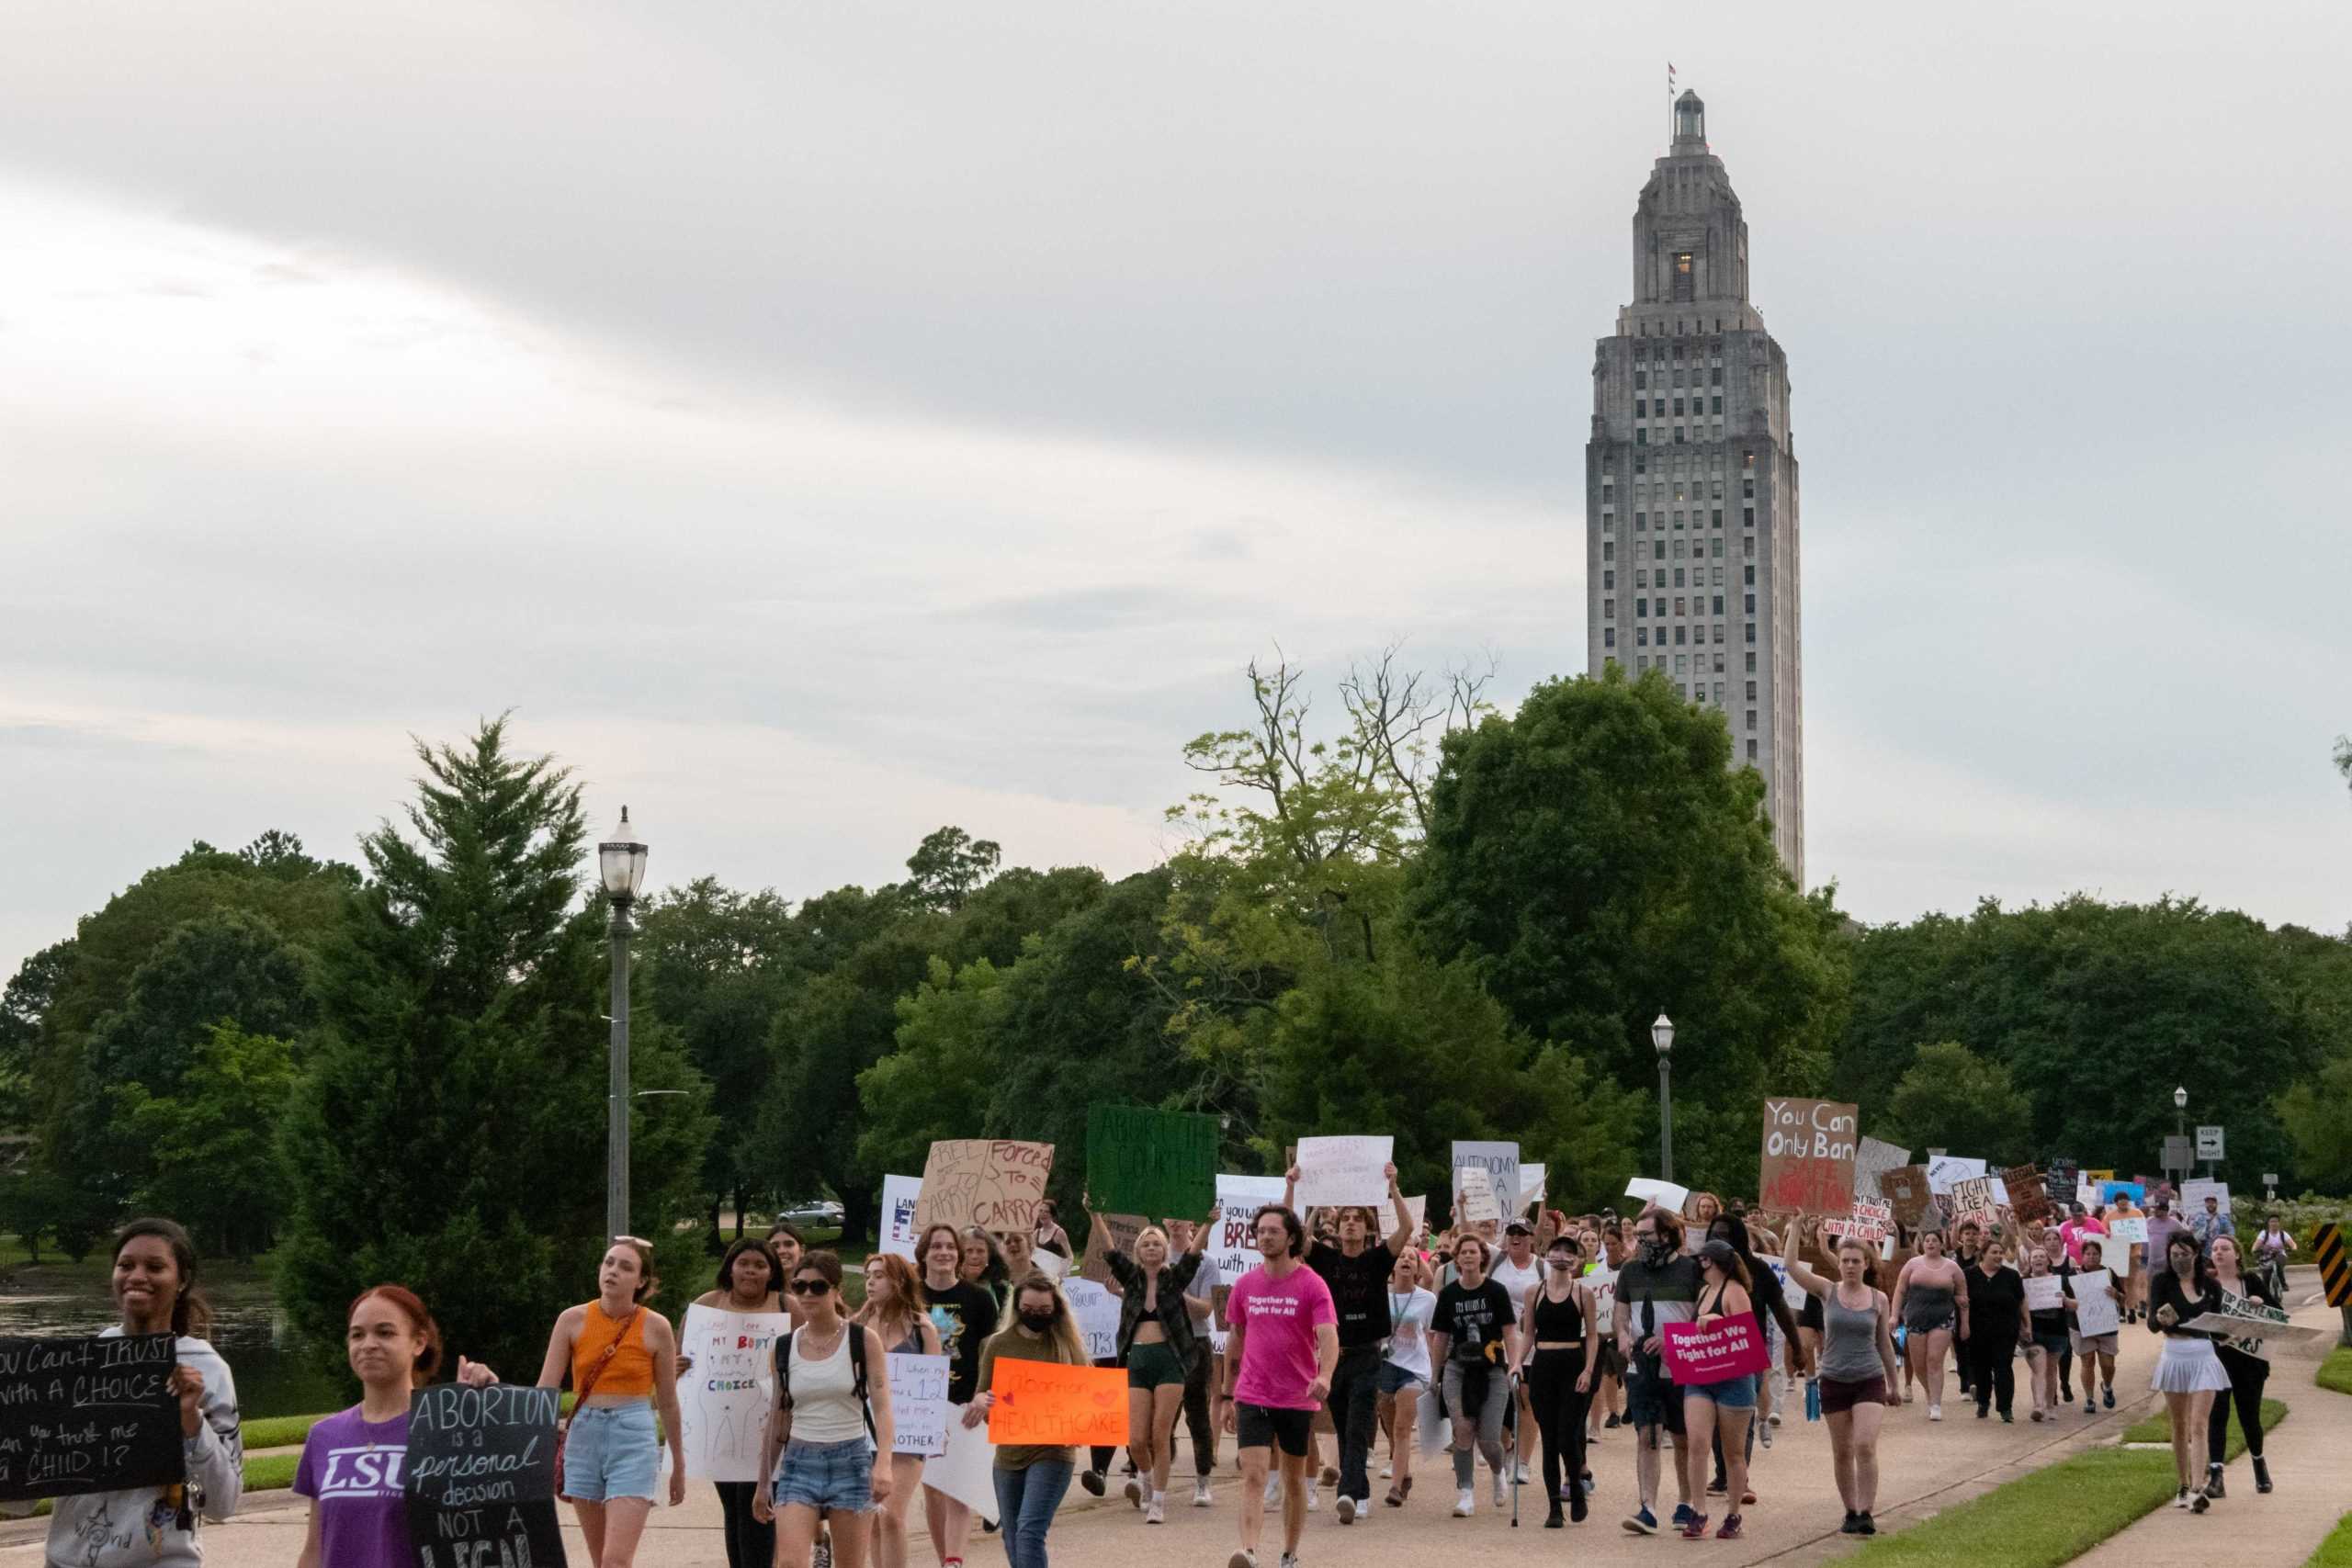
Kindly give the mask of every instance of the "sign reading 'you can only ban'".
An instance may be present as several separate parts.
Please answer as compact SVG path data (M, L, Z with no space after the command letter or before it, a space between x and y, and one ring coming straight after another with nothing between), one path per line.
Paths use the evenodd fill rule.
M1858 1108L1855 1104L1801 1099L1773 1099L1765 1100L1759 1190L1761 1207L1842 1217L1849 1215L1853 1202L1858 1145Z

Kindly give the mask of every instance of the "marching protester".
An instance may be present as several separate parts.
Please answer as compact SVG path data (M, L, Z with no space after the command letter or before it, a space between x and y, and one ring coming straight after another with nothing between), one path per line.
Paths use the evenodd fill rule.
M730 1244L718 1268L716 1287L696 1298L694 1305L742 1314L788 1313L784 1271L769 1244L746 1236ZM744 1568L773 1562L774 1529L754 1517L753 1503L762 1486L759 1482L714 1482L720 1505L723 1540L730 1568ZM682 1352L676 1359L677 1374L683 1378L692 1371L693 1356Z
M1545 1249L1546 1279L1528 1292L1520 1325L1520 1367L1528 1388L1543 1449L1542 1467L1547 1504L1546 1528L1563 1528L1561 1504L1565 1495L1574 1522L1585 1522L1589 1509L1586 1481L1586 1401L1591 1391L1598 1360L1598 1314L1590 1292L1578 1280L1582 1251L1576 1237L1563 1233L1551 1237Z
M1000 1318L1008 1311L1011 1277L1001 1247L994 1235L979 1225L967 1225L960 1233L959 1275L963 1282L984 1291L995 1303Z
M1385 1357L1378 1372L1380 1426L1388 1438L1392 1458L1382 1477L1392 1481L1385 1498L1387 1506L1401 1507L1410 1495L1419 1398L1428 1392L1433 1373L1427 1337L1435 1316L1436 1294L1420 1283L1427 1264L1409 1247L1394 1262L1386 1290L1390 1333Z
M1830 1436L1835 1480L1847 1514L1840 1533L1875 1535L1873 1515L1879 1481L1877 1446L1886 1407L1895 1402L1898 1376L1892 1331L1894 1314L1886 1295L1871 1284L1871 1257L1866 1245L1849 1236L1841 1240L1836 1253L1838 1273L1835 1280L1825 1279L1804 1263L1800 1249L1792 1245L1784 1256L1789 1274L1820 1307L1820 1350L1814 1363L1821 1414Z
M1067 1232L1057 1221L1057 1207L1051 1198L1042 1198L1036 1204L1033 1234L1035 1250L1054 1253L1067 1263L1073 1258L1071 1244Z
M55 1498L47 1536L46 1561L53 1568L187 1568L203 1561L199 1519L225 1522L237 1509L243 1488L243 1447L233 1381L226 1362L204 1337L210 1328L211 1313L198 1288L198 1257L185 1230L168 1219L148 1218L131 1221L116 1235L109 1290L119 1318L101 1337L171 1334L175 1338L175 1364L167 1382L176 1402L187 1479L181 1485L133 1488Z
M2213 1398L2207 1432L2207 1495L2217 1500L2224 1495L2223 1475L2230 1410L2234 1404L2259 1493L2267 1495L2273 1488L2265 1453L2260 1405L2270 1366L2260 1351L2260 1335L2219 1342L2216 1352L2230 1383L2228 1396ZM2210 1253L2211 1272L2224 1299L2252 1301L2275 1309L2284 1304L2263 1276L2244 1274L2236 1238L2226 1234L2214 1239Z
M1745 1495L1747 1477L1747 1428L1754 1415L1758 1374L1750 1372L1683 1386L1690 1492L1701 1491L1701 1479L1711 1461L1713 1437L1718 1427L1724 1431L1727 1468L1727 1512L1716 1532L1717 1540L1739 1539L1743 1523L1738 1499ZM1697 1252L1703 1276L1695 1321L1701 1328L1727 1318L1753 1314L1750 1273L1734 1247L1726 1240L1710 1239ZM1682 1526L1683 1540L1704 1540L1709 1520L1705 1512L1695 1512Z
M1894 1312L1905 1331L1905 1361L1914 1381L1923 1385L1929 1421L1940 1421L1945 1360L1956 1336L1964 1342L1969 1327L1968 1286L1963 1269L1943 1253L1943 1238L1939 1232L1926 1231L1918 1236L1919 1254L1905 1263L1897 1278L1893 1297Z
M936 1222L925 1227L917 1248L923 1268L922 1296L944 1353L950 1359L948 1397L953 1420L969 1406L976 1391L982 1347L999 1327L998 1303L989 1292L960 1277L968 1249L955 1225ZM962 1564L970 1532L970 1506L932 1486L923 1488L927 1529L942 1568Z
M2163 1337L2164 1344L2150 1386L2165 1396L2179 1487L2175 1505L2202 1514L2211 1503L2205 1489L2206 1446L2210 1415L2216 1393L2227 1393L2231 1384L2210 1336L2186 1326L2200 1314L2223 1311L2223 1295L2193 1236L2177 1226L2165 1240L2164 1270L2151 1280L2147 1303L2149 1330Z
M2071 1327L2085 1398L2084 1414L2095 1415L2102 1390L2106 1408L2114 1409L2114 1382L2120 1335L2116 1332L2095 1335L2082 1333L2078 1320ZM2075 1280L2082 1274L2104 1270L2104 1244L2098 1236L2086 1236L2081 1243L2083 1264L2074 1276L2061 1280L2070 1318L2080 1318ZM2128 1306L2129 1286L2119 1286L2111 1273L2106 1290L2120 1314Z
M1981 1249L1981 1228L1974 1220L1962 1220L1955 1229L1951 1258L1959 1266L1964 1281L1972 1280L1975 1273ZM1967 1344L1959 1345L1955 1358L1960 1393L1964 1402L1974 1393L1974 1363ZM1972 1294L1971 1306L1973 1315L1973 1303Z
M1974 1263L1967 1270L1969 1338L1966 1346L1979 1419L1985 1419L1996 1407L2003 1423L2013 1423L2014 1371L2018 1345L2031 1340L2031 1325L2026 1314L2023 1279L2006 1265L2006 1247L1998 1238L1983 1240Z
M643 1306L657 1286L651 1244L640 1238L618 1235L607 1248L600 1264L596 1299L565 1310L556 1321L537 1381L539 1387L560 1388L569 1372L576 1402L565 1429L559 1495L573 1504L591 1558L604 1568L624 1568L632 1562L656 1495L662 1433L666 1433L673 1462L667 1493L671 1507L684 1501L685 1472L676 1382L676 1337L668 1321Z
M1246 1505L1238 1510L1240 1544L1227 1568L1255 1568L1263 1515L1256 1501L1265 1486L1277 1446L1283 1490L1283 1568L1295 1568L1306 1512L1305 1468L1312 1420L1329 1392L1339 1356L1336 1308L1328 1284L1303 1262L1305 1231L1297 1214L1285 1205L1266 1205L1253 1216L1252 1234L1262 1261L1238 1280L1227 1299L1228 1337L1226 1423L1237 1435Z
M1739 1216L1725 1214L1713 1222L1709 1239L1721 1239L1734 1249L1761 1298L1755 1304L1769 1359L1777 1346L1785 1352L1784 1371L1796 1365L1799 1339L1798 1325L1768 1267L1752 1251L1748 1224ZM1764 1446L1770 1449L1771 1407L1769 1371L1758 1378L1756 1417L1748 1422L1743 1440L1745 1457L1750 1461L1760 1434ZM1707 1489L1711 1495L1728 1494L1728 1474L1723 1450L1723 1431L1719 1425L1710 1444L1713 1473ZM1736 1496L1736 1506L1751 1505L1757 1500L1751 1490Z
M1623 1400L1622 1362L1611 1319L1603 1325L1598 1345L1597 1371L1592 1397L1587 1401L1587 1436L1602 1429L1615 1429L1622 1425ZM1607 1229L1600 1224L1588 1224L1580 1234L1580 1249L1583 1260L1580 1275L1591 1292L1593 1276L1612 1274L1622 1259L1621 1251L1613 1246L1614 1222L1606 1222ZM1596 1310L1603 1318L1610 1316L1599 1292L1595 1291ZM1610 1299L1613 1302L1613 1280L1610 1285Z
M1686 1239L1680 1244L1686 1253L1693 1255L1708 1237L1710 1228L1724 1210L1721 1199L1712 1191L1698 1190L1690 1193L1683 1206L1683 1227Z
M1502 1255L1492 1258L1487 1277L1503 1287L1512 1303L1514 1321L1529 1296L1544 1277L1544 1270L1534 1257L1534 1229L1524 1219L1514 1217L1505 1225ZM1524 1447L1521 1435L1532 1427L1532 1419L1528 1387L1522 1380L1518 1386L1515 1401L1507 1412L1503 1443L1512 1461L1514 1481L1524 1483L1532 1479L1524 1460Z
M1104 1249L1104 1261L1122 1291L1117 1355L1127 1374L1130 1459L1138 1472L1125 1487L1129 1503L1141 1507L1146 1524L1163 1524L1167 1482L1173 1457L1174 1431L1194 1346L1193 1318L1185 1292L1202 1264L1208 1227L1195 1230L1193 1246L1171 1259L1169 1235L1159 1226L1147 1225L1137 1235L1134 1258L1114 1246ZM1109 1235L1109 1229L1088 1199L1087 1210L1091 1235Z
M1211 1346L1216 1272L1205 1265L1197 1269L1183 1294L1193 1328L1193 1348L1188 1356L1182 1410L1194 1457L1193 1507L1207 1507L1215 1502L1211 1481L1216 1466L1216 1432L1211 1408L1215 1355ZM1216 1218L1204 1224L1170 1216L1165 1225L1171 1247L1180 1252L1203 1249L1218 1226Z
M2209 1192L2203 1199L2202 1212L2190 1217L2190 1227L2199 1243L2210 1251L2211 1244L2215 1239L2224 1237L2234 1238L2236 1234L2233 1218L2220 1210L2218 1196Z
M1344 1205L1338 1210L1336 1246L1309 1240L1304 1260L1327 1284L1334 1302L1340 1353L1327 1401L1339 1450L1336 1512L1343 1526L1367 1517L1370 1505L1370 1458L1377 1419L1383 1346L1391 1337L1388 1288L1398 1253L1406 1248L1414 1224L1393 1163L1384 1167L1396 1228L1385 1240L1378 1235L1378 1215L1367 1205ZM1283 1206L1291 1206L1300 1171L1294 1166L1289 1172Z
M981 1354L976 1394L960 1418L967 1428L980 1426L998 1399L993 1388L998 1369L1007 1359L1024 1359L1082 1367L1090 1364L1077 1324L1057 1284L1041 1270L1024 1275L1012 1291L1012 1322L989 1338ZM1076 1450L1065 1446L1005 1444L994 1450L993 1477L1009 1568L1047 1568L1046 1539L1055 1514L1070 1483L1077 1463Z
M1491 1470L1493 1506L1502 1507L1510 1477L1501 1439L1505 1414L1513 1401L1508 1375L1515 1360L1516 1309L1506 1287L1487 1276L1491 1255L1486 1241L1476 1234L1458 1236L1453 1250L1455 1279L1438 1292L1430 1339L1432 1359L1442 1366L1441 1391L1453 1432L1453 1458L1457 1495L1453 1515L1465 1518L1475 1514L1475 1455L1484 1455Z
M912 1265L894 1253L877 1252L867 1258L864 1269L866 1298L851 1322L876 1332L888 1354L943 1355L940 1334L929 1315L921 1283ZM890 1458L891 1483L873 1514L874 1534L873 1557L878 1568L905 1568L909 1551L908 1513L920 1488L923 1460L919 1456L893 1452Z
M2060 1374L2069 1348L2064 1300L2056 1308L2027 1309L2029 1333L2026 1340L2032 1421L2039 1422L2054 1417L2061 1407ZM2063 1245L2052 1232L2041 1248L2029 1248L2022 1254L2021 1288L2033 1280L2052 1277L2056 1267L2064 1263ZM2071 1404L2070 1391L2064 1397Z
M1635 1221L1633 1234L1635 1251L1619 1269L1615 1317L1620 1351L1624 1362L1627 1419L1635 1431L1635 1509L1623 1522L1628 1532L1655 1535L1660 1527L1653 1506L1659 1499L1661 1432L1670 1435L1673 1452L1672 1476L1679 1501L1670 1523L1678 1529L1697 1517L1690 1506L1684 1402L1663 1371L1661 1325L1693 1321L1702 1273L1700 1264L1683 1252L1681 1223L1677 1213L1647 1207Z
M387 1283L366 1290L354 1301L347 1314L345 1359L363 1389L360 1404L312 1425L306 1438L291 1490L311 1501L304 1546L298 1557L298 1568L407 1568L418 1560L411 1534L403 1474L413 1393L432 1382L443 1355L440 1331L420 1299L401 1285ZM460 1359L458 1382L477 1389L497 1382L490 1368Z
M790 1292L804 1306L804 1323L775 1346L776 1391L763 1437L761 1473L774 1480L755 1503L755 1515L776 1527L776 1561L792 1568L808 1568L814 1557L820 1523L832 1519L832 1560L842 1568L864 1568L872 1534L859 1525L892 1491L894 1436L886 1343L875 1329L848 1321L842 1292L842 1270L837 1255L822 1249L804 1254L790 1276Z

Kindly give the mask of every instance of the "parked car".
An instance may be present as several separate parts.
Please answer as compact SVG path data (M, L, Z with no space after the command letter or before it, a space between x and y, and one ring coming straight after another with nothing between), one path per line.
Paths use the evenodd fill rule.
M805 1201L787 1205L779 1213L778 1219L800 1226L838 1228L842 1224L844 1213L842 1205L836 1201L817 1199Z

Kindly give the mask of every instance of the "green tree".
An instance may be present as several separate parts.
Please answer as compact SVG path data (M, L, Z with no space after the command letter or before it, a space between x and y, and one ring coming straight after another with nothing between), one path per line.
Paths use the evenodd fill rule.
M424 774L404 817L414 841L389 821L361 841L370 877L322 959L316 1046L284 1126L294 1203L279 1254L279 1289L294 1321L318 1343L337 1343L346 1303L371 1281L401 1280L430 1301L453 1347L507 1369L536 1366L553 1314L590 1289L605 1236L606 1064L605 908L583 896L587 839L578 788L552 760L512 755L503 720L485 724L461 747L416 746ZM701 1083L673 1031L651 1021L632 1033L632 1228L667 1251L673 1293L692 1285L675 1223L691 1213L708 1133Z
M953 914L996 873L1001 860L1001 845L992 840L972 839L963 829L950 825L941 828L926 837L907 862L910 876L906 890L920 905L941 913Z
M159 1097L134 1081L114 1090L112 1111L147 1152L147 1176L132 1204L142 1211L174 1213L188 1225L204 1251L244 1258L269 1247L288 1201L288 1170L276 1134L297 1078L294 1051L288 1042L225 1023L214 1025L198 1050L179 1092Z
M2027 1096L2014 1086L2007 1069L1952 1040L1920 1045L1890 1099L1887 1109L1894 1141L1905 1142L1916 1152L1932 1145L1989 1160L1996 1167L2021 1162L2030 1154L2030 1108Z

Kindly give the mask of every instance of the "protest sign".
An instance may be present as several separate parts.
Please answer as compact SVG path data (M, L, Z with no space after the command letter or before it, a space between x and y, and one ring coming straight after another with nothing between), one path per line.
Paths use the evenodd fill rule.
M1905 1167L1909 1161L1909 1150L1864 1135L1859 1141L1856 1153L1854 1198L1881 1202L1886 1196L1881 1186L1881 1178L1884 1172Z
M1802 1310L1809 1293L1792 1278L1783 1260L1776 1257L1768 1257L1758 1259L1768 1266L1783 1302L1792 1313Z
M1099 1208L1140 1213L1154 1219L1203 1216L1213 1204L1219 1130L1216 1117L1206 1114L1097 1103L1088 1107L1086 1184L1089 1200Z
M1624 1196L1680 1214L1690 1199L1690 1190L1671 1182L1652 1179L1635 1178L1629 1180Z
M2052 1211L2042 1172L2036 1167L2031 1164L2006 1168L1999 1178L2006 1190L2007 1201L2020 1224L2042 1223L2051 1217Z
M1483 1169L1487 1175L1489 1193L1499 1213L1516 1213L1520 1205L1518 1196L1521 1190L1521 1160L1517 1142L1454 1140L1452 1145L1452 1166L1457 1174L1454 1197L1456 1211L1454 1217L1458 1224L1462 1220L1460 1210L1463 1192L1459 1172L1468 1168Z
M994 1486L994 1450L985 1427L966 1427L958 1416L947 1421L945 1450L924 1460L922 1484L962 1503L986 1521L997 1521L1000 1511Z
M0 1498L17 1501L179 1484L186 1477L178 1399L169 1383L177 1360L171 1334L107 1337L0 1339Z
M409 1420L403 1484L410 1535L421 1568L468 1568L486 1562L565 1563L555 1503L558 1390L502 1384L479 1389L438 1383L414 1392Z
M953 1410L948 1396L951 1362L950 1357L891 1352L887 1356L895 1453L926 1458L945 1453L946 1429Z
M1957 1179L1951 1188L1952 1220L1955 1228L1962 1224L1973 1221L1981 1226L1989 1226L1994 1217L1995 1201L1991 1181L1987 1177L1978 1176Z
M1764 1338L1753 1313L1743 1313L1721 1319L1703 1329L1692 1324L1670 1323L1658 1325L1663 1342L1663 1362L1669 1380L1678 1385L1702 1384L1766 1371L1770 1364Z
M1930 1191L1938 1195L1949 1194L1957 1181L1987 1175L1986 1162L1983 1159L1948 1155L1937 1155L1930 1157L1927 1168Z
M1262 1262L1256 1245L1252 1220L1259 1208L1281 1201L1285 1185L1283 1178L1227 1175L1217 1177L1219 1212L1218 1231L1208 1242L1206 1267L1214 1267L1216 1284L1230 1288L1246 1271Z
M916 1243L919 1233L916 1224L922 1179L909 1176L885 1175L883 1186L880 1249L916 1262Z
M1456 1227L1500 1221L1501 1211L1490 1183L1488 1172L1483 1167L1470 1166L1456 1170L1454 1179L1454 1200L1453 1221Z
M2077 1308L2074 1325L2085 1338L2118 1333L2120 1325L2119 1304L2109 1292L2114 1283L2111 1270L2102 1269L2079 1270L2070 1280Z
M1885 1239L1894 1223L1894 1211L1891 1204L1856 1199L1847 1218L1824 1220L1821 1227L1824 1235L1835 1238L1851 1237L1874 1247Z
M2135 1206L2144 1204L2147 1190L2145 1183L2138 1181L2121 1181L2111 1179L2104 1179L2098 1182L2098 1201L2103 1204L2111 1204L2117 1201L2119 1197L2127 1197Z
M2293 1325L2287 1313L2246 1297L2225 1295L2223 1312L2200 1314L2183 1325L2191 1330L2225 1337L2232 1347L2246 1354L2268 1359L2266 1342L2279 1339L2309 1341L2324 1338L2335 1332L2332 1327Z
M2148 1240L2148 1221L2144 1215L2112 1218L2108 1223L2109 1239L2130 1245L2144 1246Z
M1101 1224L1089 1232L1080 1274L1082 1278L1107 1285L1113 1280L1105 1255L1115 1248L1132 1258L1137 1236L1148 1222L1142 1216L1130 1214L1100 1214Z
M1385 1170L1394 1158L1392 1135L1348 1135L1344 1136L1311 1136L1299 1140L1295 1161L1300 1175L1295 1200L1302 1208L1338 1205L1370 1205L1380 1211L1388 1208L1388 1180ZM1383 1213L1374 1230L1385 1231L1394 1216Z
M1545 1198L1546 1168L1544 1164L1522 1164L1521 1168L1518 1201L1518 1211L1521 1213L1539 1209Z
M2219 1213L2226 1217L2232 1214L2232 1199L2227 1183L2214 1180L2194 1179L2183 1181L2180 1190L2182 1218L2192 1222L2204 1214L2204 1199L2210 1195L2218 1199Z
M1845 1215L1855 1195L1858 1107L1850 1103L1781 1097L1764 1101L1761 1164L1759 1177L1760 1207L1813 1214Z
M1428 1200L1426 1194L1408 1197L1405 1200L1414 1235L1418 1237L1425 1233L1427 1222L1426 1218Z
M2074 1201L2080 1178L2077 1164L2073 1158L2055 1158L2044 1167L2043 1177L2047 1199L2052 1205L2062 1206Z
M2097 1187L2085 1183L2076 1188L2074 1201L2083 1206L2087 1214L2094 1214L2103 1204Z
M1897 1221L1905 1227L1918 1228L1932 1198L1928 1169L1923 1166L1908 1165L1883 1172L1879 1178L1881 1191Z
M1579 1281L1590 1291L1594 1301L1596 1332L1604 1337L1613 1334L1613 1316L1618 1280L1618 1271L1604 1267L1584 1275Z
M2044 1275L2024 1278L2023 1282L2026 1305L2030 1312L2063 1310L2064 1280L2056 1275Z
M995 1360L988 1424L990 1442L1000 1445L1116 1446L1127 1440L1127 1373L1116 1368L1102 1369L1010 1358Z
M692 1358L691 1369L677 1378L682 1437L688 1479L734 1483L759 1481L761 1450L767 1411L774 1399L774 1348L777 1338L791 1330L788 1314L745 1314L690 1303L680 1336L680 1353Z
M1053 1144L979 1139L938 1141L931 1145L922 1181L916 1216L917 1233L933 1224L978 1225L992 1231L1034 1230L1038 1201L1044 1197L1054 1159Z
M1067 1280L1063 1289L1091 1360L1106 1360L1116 1356L1122 1302L1099 1282L1082 1278Z

